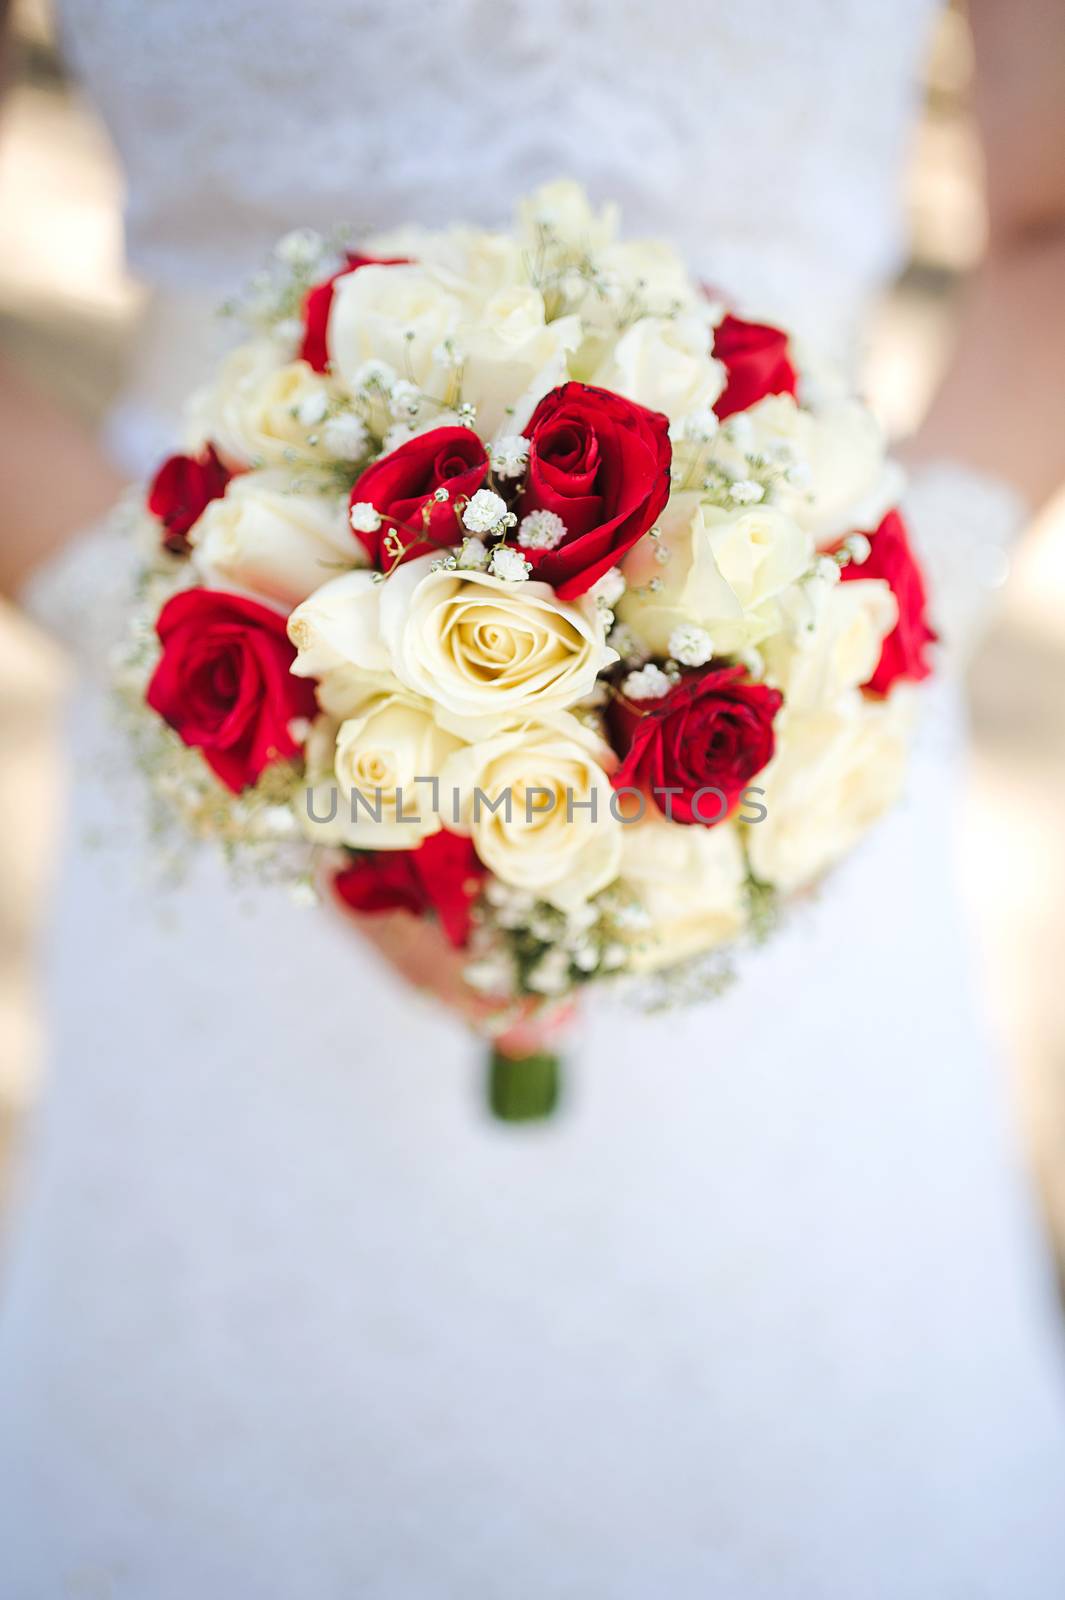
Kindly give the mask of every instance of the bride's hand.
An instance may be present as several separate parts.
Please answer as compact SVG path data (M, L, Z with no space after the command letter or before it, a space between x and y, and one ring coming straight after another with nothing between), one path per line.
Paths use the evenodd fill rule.
M449 943L436 924L401 911L361 914L346 909L342 913L352 921L362 935L409 985L436 998L491 1041L505 1054L519 1058L553 1046L574 1015L574 1004L549 1005L535 999L485 996L472 988L463 975L468 957Z

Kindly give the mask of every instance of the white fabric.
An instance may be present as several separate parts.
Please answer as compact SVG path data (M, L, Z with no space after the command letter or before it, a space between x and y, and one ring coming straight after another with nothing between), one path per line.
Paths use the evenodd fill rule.
M672 236L706 277L756 306L801 315L808 334L850 331L868 285L893 265L898 244L898 155L907 131L933 1L749 0L730 5L710 0L401 0L329 0L264 7L262 0L58 0L69 54L104 113L129 177L128 242L133 267L169 288L231 290L236 274L254 271L270 244L296 221L326 228L341 221L371 231L416 219L429 226L507 218L516 194L576 169L596 200L619 200L631 228Z
M441 1600L705 1600L916 1600L955 1596L1056 1600L1065 1581L1065 1372L1049 1272L971 977L951 853L962 729L955 689L939 687L906 802L719 1003L659 1020L593 1007L559 1120L534 1130L493 1125L480 1109L477 1048L376 965L343 922L267 891L237 891L210 857L174 892L154 886L137 781L91 677L120 618L127 555L104 533L36 585L37 603L83 652L85 686L70 714L75 779L48 966L55 1063L15 1227L0 1330L0 1592L31 1600L95 1593L124 1600ZM333 211L396 218L505 212L516 189L562 167L623 198L632 226L682 231L729 282L762 285L770 255L805 324L855 311L889 250L894 183L925 7L810 4L394 6L97 3L65 6L71 41L107 111L131 171L131 231L139 261L184 283L236 267L246 239ZM175 317L136 396L165 412L188 325Z
M954 462L938 461L922 465L906 486L903 503L906 518L935 606L936 623L942 640L937 654L940 666L954 672L963 670L993 611L996 597L1009 575L1012 548L1032 514L1021 495L1003 481Z

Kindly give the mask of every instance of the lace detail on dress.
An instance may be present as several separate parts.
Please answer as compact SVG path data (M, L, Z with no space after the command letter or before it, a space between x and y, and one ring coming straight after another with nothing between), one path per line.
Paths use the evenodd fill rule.
M915 547L928 579L931 615L940 636L936 665L951 672L962 672L994 607L996 593L1008 578L1011 550L1030 516L1023 498L1005 481L949 460L927 464L913 475L904 495L903 507L913 535Z
M72 656L81 675L101 679L108 673L115 649L126 635L139 556L128 518L118 512L76 536L58 556L31 575L19 594L20 605Z
M134 268L171 288L229 287L258 264L272 240L295 223L385 228L413 219L437 227L458 218L489 224L507 218L516 195L560 174L580 178L596 200L619 200L626 230L675 238L695 268L756 311L775 312L823 342L851 330L865 295L894 264L899 240L897 181L933 0L872 6L861 0L746 0L742 6L720 0L536 0L412 0L386 7L366 0L319 0L312 6L264 7L256 0L61 0L65 42L111 130L128 178L128 245Z

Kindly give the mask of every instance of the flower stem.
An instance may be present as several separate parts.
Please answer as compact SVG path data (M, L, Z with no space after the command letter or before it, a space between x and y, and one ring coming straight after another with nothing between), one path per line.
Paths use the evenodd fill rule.
M520 1057L505 1054L497 1048L490 1053L487 1082L487 1099L492 1114L500 1120L510 1122L546 1121L556 1109L560 1094L562 1071L560 1057L547 1050Z

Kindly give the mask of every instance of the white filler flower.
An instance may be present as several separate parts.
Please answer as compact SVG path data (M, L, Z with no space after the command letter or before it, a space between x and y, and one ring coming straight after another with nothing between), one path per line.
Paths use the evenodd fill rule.
M627 675L622 685L624 694L632 700L639 701L664 698L673 686L670 678L656 664L650 663L640 669Z
M528 463L529 449L529 442L523 435L506 435L497 440L489 450L493 470L499 478L517 478L523 473Z
M566 537L567 529L563 519L555 513L545 510L537 510L527 514L521 521L518 532L518 542L524 549L551 550L557 548Z
M322 430L322 443L330 455L341 461L356 461L366 454L369 447L369 436L363 421L354 412L344 412L326 420Z
M355 532L370 533L377 531L380 527L382 520L377 508L371 502L358 502L351 506L350 517L351 526Z
M703 628L690 624L681 624L674 629L669 638L669 654L683 665L690 667L698 667L710 660L713 654L713 644L710 634Z
M506 546L499 546L492 552L490 570L496 577L513 582L522 582L527 580L531 569L530 563L517 551Z
M608 608L612 608L626 591L626 580L619 567L611 567L591 586L590 594Z
M507 506L505 501L493 491L480 489L472 496L463 513L462 522L472 533L479 534L488 533L496 529L507 513Z

